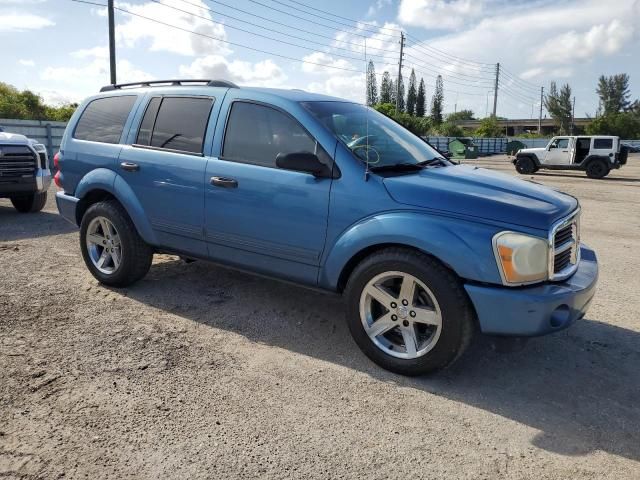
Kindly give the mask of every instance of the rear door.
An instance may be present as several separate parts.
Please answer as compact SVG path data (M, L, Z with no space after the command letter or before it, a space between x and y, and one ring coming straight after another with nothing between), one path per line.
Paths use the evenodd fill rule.
M330 164L332 159L296 119L283 110L270 105L244 100L227 101L229 112L224 130L219 125L217 135L223 136L219 157L210 158L207 166L205 203L206 235L210 255L213 259L267 274L312 284L316 284L318 268L326 237L331 179L314 177L310 174L278 168L275 163L277 155L304 151L316 153L320 159Z
M156 236L159 246L196 255L206 256L203 226L204 191L203 180L207 160L204 147L208 125L215 99L211 96L155 95L150 97L139 125L129 145L124 146L119 159L118 168L121 176L131 188L140 202Z

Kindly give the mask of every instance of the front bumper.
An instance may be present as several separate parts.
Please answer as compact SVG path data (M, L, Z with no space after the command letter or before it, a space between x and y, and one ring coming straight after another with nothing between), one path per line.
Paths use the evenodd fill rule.
M38 168L33 176L21 177L4 177L0 175L0 197L28 195L40 192L46 192L51 185L52 177L50 170Z
M536 336L551 333L568 327L577 320L583 317L595 293L598 274L598 267L595 252L586 246L581 244L581 258L577 271L569 278L562 282L549 282L535 286L515 288L466 284L465 288L475 308L482 332L486 334L512 336Z

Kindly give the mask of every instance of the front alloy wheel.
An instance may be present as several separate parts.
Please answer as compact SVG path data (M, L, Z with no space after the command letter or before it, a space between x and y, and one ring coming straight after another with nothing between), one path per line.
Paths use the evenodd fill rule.
M439 305L433 294L426 285L412 275L397 271L381 273L371 279L362 292L360 303L360 317L365 331L375 346L387 354L401 359L413 359L423 356L435 346L442 330L442 318Z

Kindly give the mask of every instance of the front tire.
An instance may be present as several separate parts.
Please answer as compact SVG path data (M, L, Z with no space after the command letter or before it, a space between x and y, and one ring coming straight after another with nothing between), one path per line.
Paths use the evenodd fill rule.
M126 287L136 282L145 276L151 265L153 257L153 250L139 235L133 223L124 209L115 199L94 204L89 207L83 216L80 228L80 246L84 261L90 271L97 280L106 285L117 287Z
M608 166L605 161L601 160L593 160L588 164L586 169L586 173L589 178L595 179L599 179L603 178L609 174L610 170Z
M537 171L537 167L534 161L529 157L519 157L516 162L516 169L518 173L525 175L532 174Z
M39 192L29 195L23 196L11 197L11 201L13 205L16 210L22 213L35 213L41 211L44 207L47 201L47 191L43 192Z
M356 267L350 277L345 291L348 326L356 343L369 358L383 368L399 374L411 376L426 374L446 367L460 357L470 343L474 328L474 316L472 306L457 276L433 258L419 252L402 248L389 248L369 256Z

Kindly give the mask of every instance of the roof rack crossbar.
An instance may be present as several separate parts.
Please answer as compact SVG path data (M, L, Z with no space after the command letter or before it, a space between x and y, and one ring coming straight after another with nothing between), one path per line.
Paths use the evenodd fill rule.
M175 86L180 86L190 84L204 84L204 86L234 88L240 88L234 83L226 80L196 79L171 79L169 80L159 80L135 82L130 83L114 84L103 86L100 90L100 92L104 92L117 90L129 87L144 87L168 85Z

